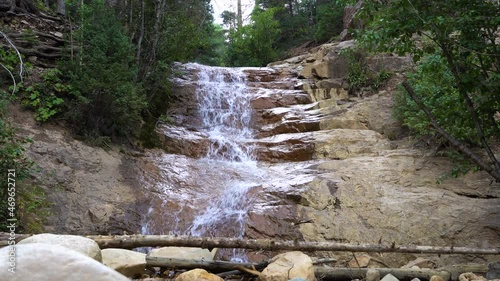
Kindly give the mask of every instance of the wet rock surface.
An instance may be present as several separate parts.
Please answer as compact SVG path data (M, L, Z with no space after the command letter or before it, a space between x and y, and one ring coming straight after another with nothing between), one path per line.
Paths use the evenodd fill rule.
M266 175L266 182L253 188L253 192L258 193L254 206L249 212L246 228L246 236L252 238L277 237L283 239L296 238L311 241L334 241L360 243L385 243L435 245L457 245L473 247L498 247L500 239L500 217L498 213L500 202L499 184L492 182L484 172L472 173L457 179L447 179L438 184L438 179L452 168L452 162L447 158L435 156L433 151L414 148L414 141L404 138L405 133L401 126L391 115L392 95L402 76L398 73L409 67L411 61L403 57L379 57L367 59L373 69L388 69L395 72L383 88L360 96L349 95L345 79L348 65L338 56L341 50L353 46L351 41L322 46L315 53L272 64L266 68L244 70L248 77L254 112L252 127L256 137L247 143L254 145L254 157L274 176ZM415 259L415 255L403 255L387 254L383 261L385 265L400 266ZM441 259L443 263L459 261L462 257L448 256ZM189 155L198 148L186 147L182 155ZM348 263L351 258L347 255L339 261ZM210 185L213 175L203 181ZM194 190L189 183L187 190ZM302 221L308 222L289 226Z
M243 227L243 238L267 238L288 240L333 241L357 243L412 244L443 246L448 245L489 248L500 246L500 185L492 182L486 174L479 172L437 183L442 174L450 170L453 163L448 158L435 156L435 151L415 148L413 140L404 138L402 126L391 115L392 95L401 76L397 72L407 67L407 59L394 57L369 60L375 67L392 67L397 71L382 89L363 95L350 95L345 80L346 64L337 56L341 49L351 46L352 41L321 46L313 53L279 62L264 68L245 68L236 70L246 76L246 90L253 110L250 123L253 137L240 140L241 147L247 147L258 162L249 166L242 161L233 163L205 158L214 141L207 132L195 92L200 69L195 64L183 65L183 74L173 80L173 105L168 113L169 123L158 125L157 130L166 150L148 150L134 157L112 150L93 148L66 136L63 131L49 126L40 127L19 111L13 116L24 134L35 138L27 153L41 166L33 179L48 191L51 201L55 202L47 231L72 234L138 232L156 234L190 234L202 231L194 223L197 217L210 210L211 202L225 196L236 197L240 194L223 194L228 189L245 182L246 199L235 203L245 205L240 213L226 214L228 218L245 217L243 226L238 222L213 223L209 229L203 229L206 235L234 236ZM375 258L390 266L399 267L415 259L417 255L386 254ZM468 261L485 262L481 257L443 256L439 262L450 263ZM352 258L350 254L320 253L339 257L339 265L347 265ZM275 253L249 253L255 260L272 257ZM220 154L227 153L221 140ZM228 109L229 104L222 104L220 110ZM229 72L223 79L231 80ZM228 202L219 202L221 207Z

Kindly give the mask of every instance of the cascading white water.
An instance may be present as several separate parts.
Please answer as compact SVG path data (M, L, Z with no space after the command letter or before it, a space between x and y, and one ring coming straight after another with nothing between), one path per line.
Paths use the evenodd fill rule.
M221 68L198 65L199 73L198 87L196 92L199 103L199 111L203 124L202 130L208 133L211 143L210 148L207 154L207 158L228 161L244 162L252 161L252 147L245 144L254 136L250 127L252 111L245 81L245 74L234 69Z
M199 74L198 87L196 91L200 113L203 125L201 130L209 136L210 147L205 158L199 160L208 162L213 169L223 166L230 166L235 173L235 177L227 181L224 186L214 187L222 190L214 191L217 196L211 199L207 208L196 215L188 233L195 236L223 236L242 237L244 233L244 224L248 211L251 206L251 199L246 195L254 187L259 186L259 179L262 172L258 169L256 161L252 157L252 145L249 144L253 137L251 126L252 108L250 104L250 96L247 92L244 73L224 68L207 67L196 64L196 68L200 70ZM244 259L241 252L234 251L232 257L234 259ZM248 180L240 180L244 177Z

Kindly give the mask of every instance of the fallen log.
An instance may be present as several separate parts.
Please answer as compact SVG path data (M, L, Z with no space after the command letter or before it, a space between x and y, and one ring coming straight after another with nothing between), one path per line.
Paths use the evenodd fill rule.
M237 269L239 270L243 267L247 269L263 270L269 263L268 262L254 263L247 263L224 261L220 261L218 260L212 261L185 259L172 258L158 257L146 256L146 265L153 267L162 267L172 269L194 269L199 268L208 270L211 272L223 272Z
M380 272L380 276L382 277L388 274L391 274L400 280L417 278L429 280L434 275L440 276L446 281L450 280L451 274L446 271L439 271L437 270L425 269L381 268L372 268ZM341 280L347 280L362 279L366 277L366 274L369 268L335 268L315 267L315 274L318 279L322 280L326 279Z
M185 236L161 235L134 235L112 236L91 235L86 237L92 239L97 242L101 249L110 248L116 248L131 249L139 247L164 247L168 246L189 247L195 247L211 249L216 248L241 248L259 250L289 250L312 251L332 251L363 252L375 252L379 253L386 252L434 254L466 254L489 255L500 255L500 247L486 249L480 248L433 246L400 245L366 244L355 244L331 242L282 241L278 241L267 239L261 239L257 240L253 239L225 238L209 238ZM9 233L0 233L0 247L8 245ZM32 234L16 234L16 242L28 237Z
M183 247L195 247L211 249L216 248L241 248L259 250L268 250L272 251L283 250L316 251L336 251L359 252L376 252L380 253L385 252L412 253L443 254L469 254L492 255L500 255L500 248L491 248L487 249L481 248L434 246L396 245L394 243L390 245L376 244L355 244L331 242L282 241L266 239L261 239L257 240L253 239L225 238L208 238L184 236L162 235L127 235L123 236L86 236L97 242L101 248L121 248L130 249L138 247L174 246Z

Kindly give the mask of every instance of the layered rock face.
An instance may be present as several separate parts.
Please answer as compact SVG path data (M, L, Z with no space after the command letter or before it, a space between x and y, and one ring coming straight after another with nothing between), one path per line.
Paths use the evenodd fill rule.
M41 126L34 121L33 117L30 113L13 106L11 110L11 117L22 135L33 139L27 150L27 154L35 163L31 181L26 183L42 187L50 204L50 209L44 227L44 232L78 234L112 234L135 233L141 228L141 208L147 208L143 191L139 188L140 184L136 179L139 174L135 172L134 157L121 153L116 149L105 150L98 147L93 147L71 137L64 129L51 125ZM38 215L45 210L38 209Z
M386 243L432 245L455 245L475 247L498 247L500 239L500 189L486 174L479 172L437 183L440 176L451 169L452 163L448 158L433 156L432 150L416 149L411 139L404 138L401 126L391 115L392 95L402 77L400 73L411 66L408 58L392 56L369 58L367 63L371 69L385 69L394 74L380 90L370 90L361 95L349 95L346 80L349 64L338 54L344 49L353 46L352 41L321 46L312 53L272 64L266 68L242 68L247 77L248 93L251 97L253 139L248 141L260 166L265 166L268 172L267 179L250 191L257 194L254 206L250 209L244 236L255 238L274 237L283 239L296 238L314 241L328 240L358 243ZM184 74L175 80L177 103L170 114L172 122L160 127L166 149L171 153L189 156L181 157L183 164L193 170L183 175L175 167L161 166L172 171L170 175L158 171L150 174L184 186L180 194L188 194L196 184L187 174L199 176L201 168L192 165L189 159L203 157L210 144L200 127L200 118L194 93L198 69L183 66ZM384 262L396 267L415 257L408 255L384 255ZM228 175L222 166L220 171L205 171L207 185ZM182 218L197 208L186 204L176 209ZM170 156L164 156L162 163L174 161ZM451 256L442 260L451 262L459 258Z

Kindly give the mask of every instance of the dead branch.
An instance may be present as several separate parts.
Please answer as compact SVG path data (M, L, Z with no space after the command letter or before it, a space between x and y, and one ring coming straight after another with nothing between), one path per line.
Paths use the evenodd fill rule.
M146 256L146 262L147 266L156 267L160 267L174 269L193 269L200 268L208 270L212 272L222 272L236 269L242 271L241 269L244 268L248 271L248 270L252 270L256 271L256 269L263 270L268 264L267 262L261 263L241 263L225 261L218 261L220 260L212 261L198 260L173 258L157 257Z
M355 244L331 242L282 241L278 241L267 239L261 239L257 240L253 239L225 238L208 238L184 236L160 235L127 235L125 236L86 236L97 242L101 248L125 248L130 249L138 247L171 246L208 248L242 248L259 250L272 250L270 251L283 250L318 251L340 251L363 252L388 252L411 253L453 254L471 254L494 255L500 255L500 248L492 248L488 249L480 248L455 247L437 246L393 245L371 244Z
M20 63L20 70L19 75L21 83L22 81L23 68L24 64L21 55L18 49L12 42L6 34L1 31L0 30L0 35L2 35L13 49L14 49L18 56ZM16 85L15 81L14 84L14 90L15 92Z

